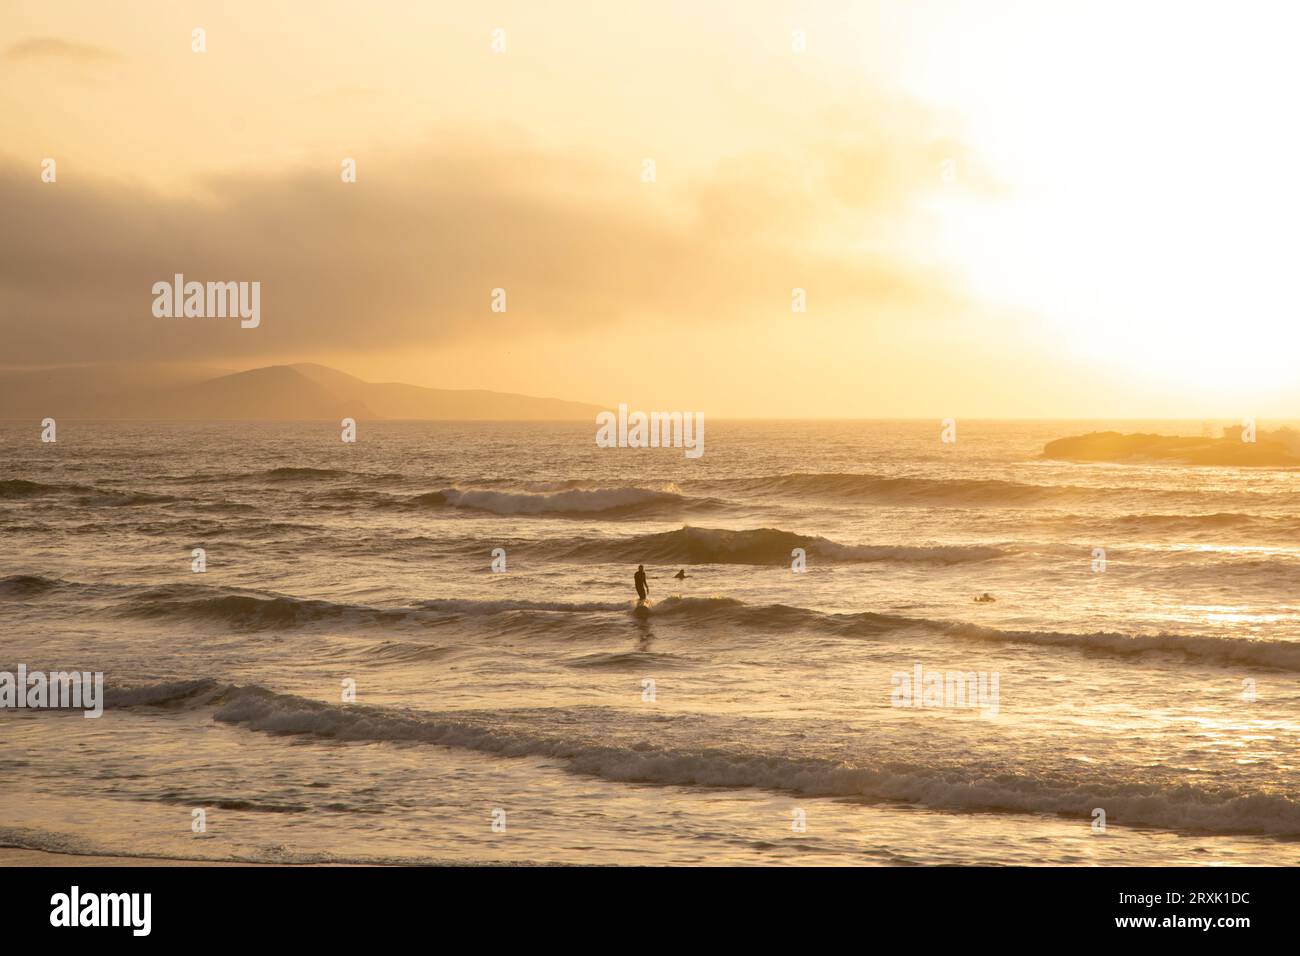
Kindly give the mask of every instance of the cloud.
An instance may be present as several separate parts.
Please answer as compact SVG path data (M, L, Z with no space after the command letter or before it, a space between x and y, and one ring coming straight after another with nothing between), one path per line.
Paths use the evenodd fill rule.
M83 42L51 36L36 36L23 39L7 48L4 55L7 60L18 62L33 61L55 61L82 64L98 64L118 61L122 58L111 50Z
M679 179L665 162L654 185L640 182L640 156L618 164L584 153L547 151L504 138L443 131L432 145L358 157L358 183L342 184L338 156L291 169L221 174L204 179L191 196L163 196L137 184L82 180L62 170L57 184L44 184L28 167L0 163L0 207L8 210L9 227L0 234L0 328L9 364L45 364L102 359L226 360L432 346L469 340L497 342L540 331L560 337L635 323L649 334L788 313L792 287L804 288L820 315L851 315L865 323L887 317L923 320L960 311L964 295L948 275L909 257L897 237L925 222L919 201L939 184L936 154L948 148L919 122L905 128L865 124L859 113L823 116L796 135L773 130L778 149L756 149L722 158L707 173ZM151 286L176 272L191 280L260 281L262 322L256 331L222 320L154 318ZM507 289L508 313L489 311L494 288Z

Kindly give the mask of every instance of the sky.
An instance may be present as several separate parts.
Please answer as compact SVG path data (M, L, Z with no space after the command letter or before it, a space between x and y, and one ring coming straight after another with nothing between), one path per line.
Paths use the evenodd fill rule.
M0 367L29 367L110 361L190 362L230 369L313 360L374 381L509 391L636 408L702 411L718 417L1295 418L1300 407L1300 302L1292 275L1300 208L1300 130L1292 114L1300 67L1291 49L1300 15L1295 4L920 0L846 3L738 2L243 2L5 0L0 15ZM190 280L261 282L261 324L155 318L151 287L178 272ZM491 311L496 288L506 291L506 312ZM42 181L44 160L55 159L55 182ZM356 182L340 177L346 159L356 161Z

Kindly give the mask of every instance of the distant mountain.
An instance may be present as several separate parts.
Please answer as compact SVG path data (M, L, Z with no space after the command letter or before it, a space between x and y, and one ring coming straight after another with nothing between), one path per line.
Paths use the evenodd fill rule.
M592 420L601 407L582 403L481 390L433 389L398 383L371 383L322 365L307 363L264 367L236 373L199 366L136 365L71 367L40 370L0 371L0 419L43 418L193 420L338 420L345 417L364 419L467 420Z

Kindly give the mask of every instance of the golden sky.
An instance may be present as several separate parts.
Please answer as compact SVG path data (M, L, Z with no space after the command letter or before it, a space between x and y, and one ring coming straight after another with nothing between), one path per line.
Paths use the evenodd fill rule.
M1300 316L1293 274L1300 205L1295 4L912 0L877 3L671 2L223 2L6 0L0 14L0 365L26 366L127 359L183 361L236 369L287 361L318 361L364 377L446 387L480 387L631 407L700 410L715 416L1297 417ZM154 319L151 285L178 272L191 279L261 281L261 327ZM491 289L506 288L508 312L490 312ZM342 159L356 159L357 183L340 181ZM42 159L57 160L57 182L40 181ZM793 288L806 289L807 312L791 312ZM194 28L205 30L207 52L192 52ZM642 182L643 160L654 159L656 182ZM496 28L505 30L505 52L491 49Z

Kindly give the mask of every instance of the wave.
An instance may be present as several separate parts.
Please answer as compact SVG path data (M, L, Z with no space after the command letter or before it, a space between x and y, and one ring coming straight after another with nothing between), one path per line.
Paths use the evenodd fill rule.
M1300 537L1300 515L1273 514L1230 511L1186 514L1138 512L1112 515L1069 513L1053 514L1049 520L1052 526L1078 533L1085 528L1091 537L1137 533L1141 535L1183 535L1217 540L1227 532L1242 535L1272 536L1281 541L1289 541ZM1239 537L1230 540L1240 541Z
M1204 507L1203 492L1195 488L1152 487L1148 484L1092 485L1046 484L991 478L944 478L913 475L891 476L873 473L788 473L756 477L701 480L685 483L688 489L757 497L765 499L819 499L877 503L901 507L915 506L1016 508L1044 505L1097 504L1109 509L1129 495L1142 499L1165 501L1175 507ZM1278 500L1278 493L1258 487L1223 494L1218 497L1246 502Z
M178 484L206 485L251 483L266 486L305 486L299 493L310 505L344 511L363 506L388 510L398 508L447 508L501 515L620 518L722 509L728 506L725 500L687 496L669 482L656 486L605 486L586 481L522 482L501 479L445 487L440 490L411 496L374 487L410 481L397 473L369 474L329 468L281 467L262 471L185 476L156 476L171 491ZM84 484L53 484L20 479L0 480L0 500L71 496L79 507L116 507L167 503L182 500L170 494L98 487ZM209 501L190 501L195 509L222 512L250 512L256 510L251 504L223 500Z
M791 473L762 477L717 480L700 483L705 486L767 497L815 497L887 501L902 504L998 505L1035 504L1068 500L1103 493L1109 490L1059 485L1040 485L996 479L955 478L951 479L908 476L887 476L869 473Z
M546 547L564 559L633 562L637 563L789 565L794 549L802 549L809 558L840 563L903 562L950 564L990 560L1008 555L1003 549L989 546L952 546L844 545L822 537L802 535L778 529L729 530L685 526L677 531L640 535L618 540L600 539L547 543Z
M182 484L226 484L307 483L347 478L362 481L387 481L404 479L403 475L396 473L373 473L334 468L324 468L305 466L281 466L248 471L220 471L189 474L161 474L152 476L152 480Z
M21 479L0 480L0 499L11 499L31 497L56 493L60 487Z
M723 504L715 499L690 498L676 491L636 487L616 487L612 488L577 488L548 492L515 492L480 489L449 488L406 499L409 505L419 507L446 507L485 512L500 515L533 515L621 517L713 507Z
M105 488L76 484L51 484L20 479L0 480L0 500L45 497L60 495L75 495L74 504L80 507L120 507L170 502L177 500L169 495Z
M1205 529L1214 530L1248 528L1274 525L1300 531L1300 519L1293 517L1259 515L1239 512L1217 512L1211 513L1180 515L1176 514L1129 514L1116 516L1109 519L1114 525L1131 527L1141 530L1195 531ZM1096 517L1074 516L1076 520L1096 522Z
M571 636L608 636L609 614L630 617L632 601L578 602L495 599L432 599L396 609L259 592L235 592L198 585L173 585L157 588L122 585L92 585L28 575L0 578L0 595L27 597L62 589L95 593L109 589L120 596L116 612L124 616L210 622L249 630L303 628L320 622L347 628L414 626L445 626L469 617L497 630L534 635L559 631ZM1212 664L1300 671L1300 642L1174 634L1136 635L1113 632L1063 632L1000 629L959 621L936 620L869 611L836 613L782 604L753 605L726 596L670 597L656 601L647 620L699 630L723 626L765 634L785 635L800 631L856 638L927 634L957 639L1024 643L1125 657L1154 653L1171 653Z
M500 540L501 544L513 558L549 564L639 564L690 565L719 564L789 566L794 548L803 548L813 563L889 563L951 565L987 561L1011 556L1015 552L1005 545L846 545L819 536L807 536L778 529L726 530L685 525L674 531L624 536L593 534ZM426 561L430 553L462 558L485 557L483 534L419 534L397 535L387 532L380 534L351 534L330 543L333 548L362 556L410 554ZM248 522L222 530L238 529L241 536L258 537L264 522ZM301 526L283 525L287 530L298 531ZM1080 546L1071 546L1069 554L1077 554Z
M423 644L403 641L387 640L360 648L348 650L346 656L378 664L400 664L405 665L443 660L456 653L455 648L444 645Z
M1172 551L1147 552L1157 560L1149 564L1130 563L1129 568L1133 573L1164 581L1220 587L1230 585L1242 588L1283 588L1288 598L1300 571L1300 553L1293 551L1274 553L1233 550L1208 552L1181 549ZM1118 552L1120 562L1126 561L1124 553ZM1290 604L1284 596L1281 602Z
M67 585L62 579L52 578L39 575L31 575L21 574L7 576L0 579L0 596L13 597L33 597L49 593Z
M106 489L93 489L92 493L78 496L74 502L81 507L129 507L172 502L178 500L171 496L145 492L117 491Z
M337 469L306 467L278 467L264 471L240 477L258 477L270 480L289 481L308 479L312 480L326 478L335 478L349 476L349 472Z
M201 586L178 585L151 589L132 595L122 603L119 612L125 616L148 619L165 618L192 621L209 621L249 630L294 628L319 623L334 622L347 625L391 626L403 622L408 616L406 611L384 609L361 605L262 593L223 593Z
M1223 638L1210 636L1166 634L1148 635L1132 635L1114 632L1075 633L1025 630L1003 630L966 623L952 622L947 623L929 622L950 636L1068 648L1117 656L1130 657L1148 653L1171 653L1217 665L1249 666L1294 671L1300 671L1300 642Z
M120 708L146 706L162 707L187 705L194 706L207 704L218 698L225 691L225 686L210 678L173 681L122 688L110 686L105 688L105 706L109 708Z
M112 585L119 597L115 612L125 617L208 622L247 630L300 628L323 623L349 628L370 627L389 628L406 624L442 625L466 617L525 616L513 625L525 628L555 614L577 614L624 611L630 606L627 602L573 602L514 600L432 599L401 607L384 607L297 597L269 592L215 588L202 585L181 584L156 587ZM97 590L103 586L59 582L55 585L74 589ZM18 582L7 586L15 589L45 587ZM7 579L0 580L0 594L5 592Z
M1300 800L1281 792L1247 791L1229 786L1193 785L1180 778L1163 779L1095 766L1008 767L998 756L955 757L883 749L849 758L789 750L785 745L779 753L745 742L708 738L696 745L667 740L647 742L640 722L620 732L607 714L590 714L575 733L573 710L551 711L433 713L320 702L255 686L220 686L206 682L190 682L203 687L185 698L194 706L213 706L213 719L259 732L361 742L410 742L452 747L511 757L530 756L562 761L570 772L627 783L765 789L815 797L853 798L867 802L903 803L945 810L1058 814L1086 820L1094 807L1105 806L1109 824L1224 833L1255 833L1289 837L1300 835ZM700 715L691 728L708 728L711 718ZM110 697L109 706L136 706ZM133 692L148 700L147 687ZM166 692L175 701L175 683Z
M427 610L465 615L489 615L525 611L583 613L624 610L629 606L629 602L574 602L497 599L492 600L470 599L432 599L421 603L419 607Z
M762 631L785 633L795 630L806 630L848 637L874 637L903 632L935 634L960 639L1033 644L1129 658L1148 653L1171 653L1217 665L1229 665L1300 671L1300 642L1221 638L1209 636L1167 634L1134 635L1111 632L1060 632L1000 629L958 621L946 621L872 612L830 613L789 605L749 605L730 597L684 598L668 597L654 604L649 620L681 620L696 625L729 625Z
M671 669L681 666L683 662L681 658L672 654L641 650L643 651L598 652L563 661L564 666L582 670L642 671L649 666L660 670Z
M593 625L598 633L604 633L608 620L584 620L591 615L629 614L635 605L633 601L552 601L460 598L432 599L396 608L301 598L268 592L235 591L187 584L144 588L126 585L113 586L119 595L116 611L122 616L149 619L174 619L198 622L207 621L248 630L301 628L322 622L347 627L391 627L403 624L445 625L463 619L511 618L510 627L524 631L557 625L581 630ZM687 625L725 624L763 631L801 628L860 635L917 623L908 619L866 612L855 614L829 614L810 609L780 605L752 605L727 597L666 597L653 605L654 619L677 621ZM96 590L101 586L56 582L59 587Z

